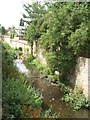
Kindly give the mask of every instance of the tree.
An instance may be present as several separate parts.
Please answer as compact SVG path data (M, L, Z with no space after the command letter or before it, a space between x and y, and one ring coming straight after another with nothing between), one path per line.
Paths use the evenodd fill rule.
M1 29L1 33L2 35L6 34L6 30L4 26L2 26Z
M89 47L88 43L90 43L89 40L87 23L88 19L88 4L86 3L81 3L67 2L63 3L59 2L57 2L50 4L48 7L48 12L46 18L47 18L45 22L47 23L48 28L46 32L44 33L43 34L40 39L41 39L42 46L46 52L47 54L47 60L49 65L52 69L53 71L58 70L63 76L67 76L71 69L74 68L76 58L81 54L79 53L84 53L81 55L85 54L85 51L87 51Z
M14 27L10 28L10 38L13 39L17 34L15 30L16 28L13 26Z
M34 20L34 24L38 24L36 23L39 22L40 19L43 18L43 17L46 12L45 7L40 4L41 3L35 2L31 5L29 4L25 5L24 3L24 7L23 5L25 11L26 11L27 14L23 14L24 21L25 21L29 26L31 22L32 23Z
M40 3L36 2L31 5L29 4L25 5L24 3L24 8L27 13L27 15L25 14L23 14L24 22L25 22L29 25L28 26L26 30L26 39L30 42L31 46L31 50L32 48L31 53L33 56L33 43L35 40L37 46L37 41L38 39L41 35L40 27L42 23L42 18L43 20L44 15L46 12L45 7L44 9L44 5L43 7Z
M20 20L20 26L24 26L24 22L22 18Z
M33 44L34 39L39 40L39 43L46 53L48 65L50 66L54 74L55 70L58 70L63 76L67 77L68 73L70 73L71 69L74 68L75 63L78 56L83 55L85 55L88 50L90 49L89 45L90 45L89 35L88 34L88 30L89 30L87 25L88 21L88 13L90 13L88 9L89 8L88 3L82 2L61 2L57 0L55 1L57 2L47 3L47 7L46 11L44 6L44 9L40 4L36 3L35 3L31 5L24 5L24 7L27 13L27 15L23 14L23 17L26 18L26 23L27 21L28 26L26 34L29 41Z
M31 25L27 27L26 34L26 39L30 42L31 50L31 54L33 57L33 41L35 38L34 39L35 35L35 29L33 24L31 24Z

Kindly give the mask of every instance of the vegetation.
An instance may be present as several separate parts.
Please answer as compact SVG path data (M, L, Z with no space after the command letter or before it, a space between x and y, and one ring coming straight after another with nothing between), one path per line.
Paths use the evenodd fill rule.
M11 27L9 33L10 31L9 35L10 33L10 38L13 39L16 35L17 37L17 34L15 30L15 27L13 25L12 29Z
M43 78L48 78L49 81L55 83L57 83L59 80L59 74L55 73L52 73L52 69L51 71L50 67L47 67L49 66L41 63L40 62L36 57L35 57L31 55L29 55L26 59L25 61L24 59L24 62L28 69L30 65L30 68L32 64L33 65L38 69L40 73L40 77Z
M47 21L48 28L46 33L43 33L43 34L40 39L41 43L41 44L44 48L47 54L48 53L46 57L47 59L48 65L53 68L52 69L53 71L58 70L61 74L62 75L67 77L67 76L74 66L76 62L76 58L79 56L81 51L82 51L82 54L88 46L85 44L87 43L89 38L88 35L85 35L86 34L88 34L88 27L86 24L88 12L87 4L83 3L84 4L70 3L56 3L51 6L50 6L48 10L48 14L46 16L45 22ZM85 30L86 33L84 34L83 30L82 30L83 28L81 27L82 25L86 27ZM73 37L73 38L70 36L74 36L75 32L77 36L77 38ZM80 37L79 33L80 34L82 34L85 36ZM82 16L82 14L84 16L84 20ZM76 51L76 47L77 45L77 49ZM78 31L78 34L76 32ZM79 31L77 30L81 30Z
M3 25L2 27L0 23L0 34L2 35L6 34L7 31L6 30L4 26Z
M89 48L90 50L90 43L88 31L89 31L88 25L88 21L89 7L89 3L83 2L61 2L57 0L55 1L52 0L52 2L46 2L44 6L39 3L33 3L32 5L28 4L29 5L24 5L24 8L28 16L24 15L23 14L24 20L28 25L27 29L26 30L26 38L29 42L30 40L31 50L32 50L31 55L33 55L33 48L34 40L36 43L37 51L36 51L38 54L38 49L42 49L44 51L43 54L46 58L47 62L47 67L40 64L36 67L40 70L44 77L50 77L48 78L53 80L52 81L56 82L55 79L56 79L64 84L70 82L66 79L69 77L67 77L73 70L76 64L77 59L79 56L90 57ZM71 93L66 94L65 101L72 103L74 105L72 105L74 109L78 109L83 106L87 105L87 100L82 96L84 95L80 93L78 99L75 99L76 93L78 92L74 92L77 90L75 90ZM55 72L56 71L58 71L59 75L59 79L58 80L55 76L54 78ZM64 93L68 93L66 92L70 90L66 87L66 89L64 89ZM27 62L31 62L32 60L29 61L29 57ZM27 18L27 21L25 21L25 18Z
M64 100L69 103L70 103L71 107L73 107L74 110L77 110L81 108L85 108L90 109L90 101L87 100L89 99L86 99L82 92L83 91L81 91L76 88L75 87L74 91L68 94L66 94Z
M3 60L3 67L2 65L3 71L3 97L3 103L2 101L3 107L3 119L11 119L16 118L14 119L23 118L41 118L43 116L45 118L53 118L58 116L54 113L51 113L51 109L50 109L43 111L42 106L41 108L42 104L43 101L42 96L39 92L39 91L34 88L30 83L28 86L28 81L26 76L22 73L19 73L16 67L14 66L13 65L13 61L16 57L16 51L9 46L4 42L3 41L2 47L3 57L2 62Z
M82 89L80 89L76 86L74 89L70 88L69 84L67 85L66 86L64 81L64 83L60 82L59 81L60 87L60 91L64 93L64 97L61 99L63 100L68 103L69 103L71 107L72 107L74 111L77 110L79 110L81 108L90 109L90 101L88 101L88 100L84 95L82 91ZM30 64L31 67L31 64L35 66L40 72L40 77L43 78L48 78L49 81L54 83L58 83L59 77L59 75L54 73L54 75L51 71L51 70L47 65L43 64L42 64L36 59L31 56L30 56L26 59L25 63L28 68Z
M51 68L53 73L58 70L63 79L66 79L71 70L74 68L76 61L77 57L82 55L83 56L88 56L89 43L88 28L87 21L88 23L88 12L89 14L88 7L88 3L82 2L84 3L65 2L66 3L59 2L55 1L57 2L54 2L46 4L43 6L39 3L33 3L32 5L28 4L29 5L24 5L24 8L28 15L27 17L24 13L24 18L28 18L27 19L26 23L28 23L28 26L26 30L26 37L30 42L30 43L32 50L31 54L33 54L33 43L35 40L36 39L38 46L38 50L40 46L40 48L44 49L44 55L46 55L47 62L49 67ZM65 76L66 78L63 77Z
M74 88L74 90L70 89L70 87L63 84L62 83L60 91L61 90L65 95L63 96L65 97L61 99L67 102L68 102L73 109L75 112L75 110L79 110L81 108L85 108L90 109L90 101L88 101L88 100L84 95L81 89L77 87Z
M24 5L24 7L26 14L23 14L23 19L21 19L20 24L22 26L24 25L23 21L27 23L27 27L25 31L26 36L25 36L28 41L29 41L31 48L31 56L28 57L27 61L30 65L31 63L35 65L37 61L37 67L40 71L41 73L41 77L47 77L53 82L57 83L58 80L58 82L62 82L65 84L61 84L61 89L64 93L65 95L64 100L69 103L74 109L74 111L84 107L89 109L90 105L90 104L83 94L81 90L79 90L76 86L74 90L72 90L68 87L65 86L66 80L67 82L67 77L74 68L76 63L77 58L80 56L90 57L90 53L88 52L90 49L90 43L88 31L89 31L88 24L89 23L88 16L89 12L90 14L89 7L89 3L83 2L60 2L57 0L55 2L53 1L50 3L45 3L45 5L41 5L40 3L36 2L35 1L32 5L30 4ZM28 85L27 77L23 74L18 72L17 68L13 65L13 61L17 56L19 54L16 50L12 49L5 43L3 43L2 49L3 55L2 57L3 67L3 118L11 119L12 118L17 118L15 119L22 118L53 118L57 117L56 114L52 114L52 113L51 109L43 111L41 106L43 101L42 96L32 85ZM47 61L47 65L40 64L35 58L33 54L34 52L34 48L33 50L34 41L36 45L36 54L40 48L44 50L43 54L45 55ZM16 35L14 26L10 32L11 40ZM0 32L1 34L5 34L5 29L3 26L2 29L0 27ZM59 74L57 76L55 73L56 70Z
M43 18L46 11L44 7L44 6L41 5L37 2L36 2L31 5L29 4L25 5L24 3L24 8L27 13L28 14L23 14L24 20L27 24L28 26L26 29L26 38L29 42L31 47L31 55L33 55L33 43L35 42L37 46L37 41L38 39L41 35L40 27L43 21Z

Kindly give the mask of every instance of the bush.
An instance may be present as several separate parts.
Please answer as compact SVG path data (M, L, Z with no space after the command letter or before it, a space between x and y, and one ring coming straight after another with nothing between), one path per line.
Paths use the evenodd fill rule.
M61 84L61 86L60 90L65 94L69 93L70 91L70 87L63 84L64 83L59 83Z
M77 110L81 108L89 108L90 106L90 101L88 101L81 90L77 87L75 87L75 89L71 92L67 92L65 95L64 100L69 103L70 103L71 107L75 110ZM67 91L66 88L65 91Z
M5 63L9 64L13 63L13 61L18 55L17 51L9 46L7 43L3 42L2 47L2 55L3 65ZM5 59L5 60L4 61L4 59Z
M35 58L34 56L30 55L27 57L27 61L28 63L33 61Z
M28 105L32 105L34 109L35 108L40 108L42 103L42 97L39 93L38 91L37 91L32 87L29 85L28 87L26 80L25 82L25 77L23 76L21 80L19 79L16 80L8 78L8 79L3 82L3 103L4 107L7 106L8 106L7 108L10 115L14 115L12 116L17 117L21 114L22 106L23 104Z
M48 78L51 82L56 83L59 81L59 76L55 74L51 75L48 75Z
M2 98L3 100L2 104L3 110L3 119L14 119L12 118L18 119L23 117L24 118L41 118L41 116L42 114L45 118L45 115L49 114L48 118L54 117L54 113L53 115L50 110L48 110L42 111L41 105L43 101L42 99L42 95L40 94L38 90L36 90L29 82L29 85L28 86L27 78L24 73L19 73L16 67L14 66L13 65L14 56L14 52L9 52L13 49L11 48L7 44L3 44L3 64L4 62L3 67L3 94ZM48 113L44 112L47 111L48 111ZM28 111L29 113L29 114L27 113Z
M59 75L57 75L54 73L52 73L52 69L51 71L50 67L47 66L47 65L39 63L39 65L36 61L35 65L36 63L37 68L40 72L41 79L42 78L46 78L47 77L51 82L56 83L57 83L58 80L59 82Z
M37 65L37 69L40 70L40 73L45 76L49 76L47 75L50 74L50 69L47 65L39 63L40 64L35 64Z
M56 113L52 113L52 111L50 107L48 110L46 110L39 115L39 118L53 118L53 120L59 117L58 116Z
M10 47L7 43L3 43L3 50L2 48L3 56L3 60L2 58L3 62L3 117L5 117L11 119L9 118L13 117L17 118L20 117L22 110L22 108L24 104L27 105L32 105L34 109L35 108L40 108L42 103L42 97L37 90L30 85L27 85L27 77L23 74L18 72L18 71L14 65L13 67L13 60L15 59L15 55L17 54L15 50Z

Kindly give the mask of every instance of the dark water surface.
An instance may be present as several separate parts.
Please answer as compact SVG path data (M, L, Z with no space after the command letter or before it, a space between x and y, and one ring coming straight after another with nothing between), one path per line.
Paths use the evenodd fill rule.
M88 118L88 110L84 109L80 109L79 111L74 112L72 108L70 108L70 106L63 101L62 100L63 95L61 91L60 93L60 90L59 85L54 84L50 83L47 79L41 79L39 73L39 71L34 67L29 68L29 70L27 70L27 68L21 66L25 65L24 64L20 62L20 64L18 61L19 66L18 64L18 68L26 73L27 73L28 78L29 82L32 82L33 86L37 89L39 89L42 94L44 102L43 106L42 106L44 109L49 107L52 106L52 110L57 113L58 113L60 118ZM22 69L24 68L24 70Z

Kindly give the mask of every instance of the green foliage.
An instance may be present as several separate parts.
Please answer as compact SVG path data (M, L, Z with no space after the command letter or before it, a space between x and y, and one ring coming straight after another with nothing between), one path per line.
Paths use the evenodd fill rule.
M64 98L64 100L70 104L74 111L75 110L79 110L81 108L89 108L90 106L90 101L87 100L82 91L83 90L81 90L77 87L73 88L75 89L71 91L70 88L64 85L62 85L61 89L62 93L63 91L65 95Z
M37 68L40 72L41 78L47 77L50 73L51 72L50 68L46 65L45 64L41 64L40 61L33 56L29 55L31 56L28 56L26 60L25 59L25 64L26 62L27 66L32 64L33 65L36 67L37 67Z
M70 37L69 38L69 46L73 48L74 51L74 55L75 54L79 53L77 54L81 53L81 52L86 50L87 48L88 46L89 48L88 43L88 26L84 23L81 24L79 29L76 29L76 31L72 33Z
M32 64L34 59L36 58L30 54L31 55L28 55L26 60L28 64Z
M26 4L28 5L24 4L23 6L25 10L27 13L28 14L23 14L23 18L25 19L26 18L29 20L24 20L26 23L30 25L30 22L31 24L33 20L35 24L36 23L41 21L37 21L44 16L42 15L46 13L45 7L44 9L44 6L37 2L32 3L34 4Z
M1 35L5 35L7 31L6 31L5 27L0 25L0 33Z
M43 78L47 78L51 71L49 67L46 65L39 63L40 64L36 64L37 68L40 72L40 77Z
M53 74L54 72L54 71L58 69L58 65L57 67L58 64L56 63L57 59L54 52L48 52L50 53L46 53L47 62L52 71ZM54 63L54 64L53 65L53 63Z
M80 3L80 4L72 2L63 3L59 2L54 2L48 6L47 12L44 17L45 21L42 23L47 25L45 26L48 26L45 32L42 33L42 35L39 40L41 45L40 47L44 48L44 50L47 54L46 56L49 67L51 68L53 72L56 70L58 70L61 74L62 75L67 77L67 76L74 67L76 62L77 57L80 55L85 56L90 47L89 42L88 29L86 20L87 22L88 20L88 5L85 3Z
M59 76L55 74L51 75L52 74L48 75L48 80L49 78L50 82L54 83L58 83L59 79Z
M19 26L24 26L24 22L22 18L21 17Z
M8 44L4 43L3 44L3 50L2 48L3 54L3 64L4 62L3 67L3 110L4 108L3 115L4 117L8 117L11 118L12 116L16 118L20 117L22 110L22 108L24 104L27 105L32 105L34 109L35 108L40 108L42 103L42 97L39 93L37 89L36 91L35 88L31 87L33 86L27 84L27 80L25 79L27 79L25 75L18 72L17 70L13 65L13 61L15 58L15 54L13 50Z
M36 91L33 87L29 86L27 86L26 82L24 77L23 76L21 80L18 79L16 80L8 78L7 81L6 79L4 83L3 81L3 99L4 103L2 104L7 104L8 106L8 108L9 114L14 115L16 117L21 114L22 106L23 104L27 105L31 105L30 104L34 107L33 108L39 107L37 108L40 108L42 102L42 98L38 92L39 91Z
M49 119L47 118L52 118L53 120L58 118L58 115L56 113L52 113L52 111L50 107L48 110L46 110L39 115L39 118L43 118L47 119L45 118Z
M28 57L25 63L27 63L27 66L33 64L36 68L37 66L37 68L40 72L40 77L43 78L48 78L51 82L56 83L57 83L58 80L59 82L59 75L56 74L51 71L53 70L49 69L51 68L44 64L39 63L41 62L39 61L38 60L34 58L34 60L32 57Z
M24 14L23 17L28 19L28 21L26 21L28 24L29 25L26 30L26 38L30 41L32 54L33 54L33 41L35 40L37 41L38 39L38 44L43 50L43 47L46 54L47 52L46 58L49 66L53 73L57 70L61 73L62 76L67 76L74 67L78 56L81 55L85 56L88 52L90 47L89 46L89 39L87 23L88 21L88 12L89 14L88 8L88 4L84 3L78 3L70 2L62 3L58 1L55 1L50 4L50 3L45 6L45 7L38 3L33 3L32 5L28 4L29 5L24 5L24 8L27 13L27 15ZM46 7L47 9L44 8Z
M28 25L28 27L26 29L25 34L26 32L26 37L25 38L29 41L31 48L31 53L33 56L33 44L34 40L36 43L38 39L41 35L41 32L40 27L43 21L43 17L46 11L44 6L43 6L37 2L35 2L31 5L29 4L25 5L24 3L24 8L27 14L28 15L24 14L23 13L24 23L25 21ZM27 19L27 20L24 19L28 18Z
M26 118L42 118L41 117L42 114L45 118L45 115L48 115L48 118L54 117L55 115L51 113L51 111L50 110L42 111L41 105L43 101L42 99L42 95L40 94L38 90L36 90L29 82L29 86L28 83L27 78L23 73L19 73L17 69L13 64L14 56L15 54L11 52L9 52L13 50L13 49L5 43L3 43L3 50L2 48L3 56L3 73L2 78L3 76L3 94L2 99L3 99L2 103L3 111L3 119L18 119L23 117ZM26 115L27 114L27 111L29 111L29 115ZM48 113L45 112L48 111ZM29 107L30 109L27 108ZM7 56L8 54L8 58ZM37 116L36 114L37 112Z
M7 43L3 42L2 47L2 52L3 50L2 57L3 63L7 62L5 63L9 64L13 63L13 61L17 56L18 54L16 50L11 48ZM4 60L4 56L6 59L7 60Z
M13 39L16 35L17 37L17 34L15 30L15 29L14 25L10 30L10 39Z
M65 94L69 93L70 91L70 87L65 85L62 83L60 83L60 90Z
M60 2L56 0L56 2L52 2L52 3L47 5L47 9L45 10L45 14L43 10L44 9L37 9L40 8L37 3L30 5L29 4L24 6L26 11L28 14L28 16L24 15L24 18L28 18L29 22L27 20L28 25L29 25L27 29L27 33L26 33L28 37L26 38L31 41L32 49L33 47L33 41L34 39L38 40L38 44L40 48L44 49L45 56L47 60L48 65L50 69L49 73L48 71L43 65L39 65L38 68L39 69L40 69L42 74L44 73L48 74L50 79L53 81L56 79L54 75L55 71L59 71L60 75L59 77L62 78L63 82L67 80L67 77L74 68L76 64L76 61L79 56L86 56L87 53L88 55L90 48L90 43L88 31L89 31L88 24L88 15L90 12L88 9L89 9L89 4L85 2L80 3L76 2ZM78 109L83 106L84 106L85 99L84 99L80 92L80 94L78 98L81 102L80 104L78 100L76 100L75 101L72 97L74 96L71 94L77 95L74 93L70 94L70 100L73 103L76 101L74 107L77 107L74 109ZM62 89L67 95L66 99L69 99L69 89L68 87L62 86ZM41 14L41 10L43 13L44 14Z

